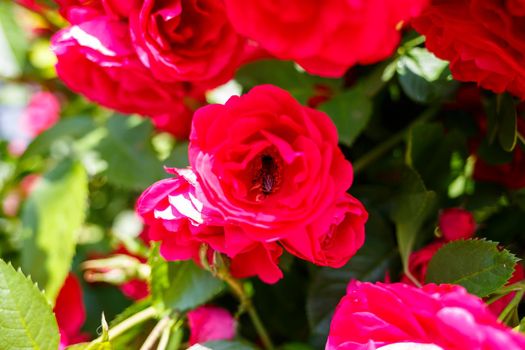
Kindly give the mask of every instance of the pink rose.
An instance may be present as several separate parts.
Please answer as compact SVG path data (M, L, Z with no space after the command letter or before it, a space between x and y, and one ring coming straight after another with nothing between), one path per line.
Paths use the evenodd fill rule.
M263 242L269 242L290 236L307 238L309 225L319 225L318 220L331 212L338 212L339 219L331 219L322 226L328 231L333 221L348 222L342 213L353 205L337 204L345 201L345 192L352 183L353 175L351 164L346 160L338 147L337 130L328 116L321 112L302 106L285 91L273 86L267 85L256 87L243 97L233 97L224 105L208 105L195 112L189 148L190 163L197 177L199 188L196 194L206 207L214 209L225 223L239 227L252 239ZM363 223L356 220L356 233ZM356 242L362 238L357 233Z
M488 309L481 299L467 293L463 287L451 285L427 285L420 289L404 284L363 283L356 281L349 283L346 296L340 301L333 318L325 350L413 349L418 347L407 347L406 343L418 344L422 349L471 350L519 350L525 348L525 337L500 323Z
M419 14L428 0L405 0L401 1L378 0L358 1L336 0L288 0L275 2L264 0L225 0L228 14L233 25L242 34L255 41L278 58L293 60L310 73L328 77L341 77L348 68L356 64L370 64L384 59L390 56L398 45L400 38L398 27L401 21L405 21Z
M60 350L65 349L66 346L88 340L88 336L80 332L86 318L86 311L83 303L82 290L79 281L71 272L67 277L56 299L54 310L60 332Z
M31 98L28 105L23 113L21 117L21 124L22 130L30 136L35 137L55 124L59 120L60 108L60 104L56 96L48 92L36 92Z
M99 18L69 27L57 33L53 38L52 47L58 59L56 68L59 76L71 89L84 95L92 101L124 113L135 113L153 117L158 126L180 138L186 137L190 129L192 112L190 105L197 104L204 99L202 91L187 83L163 83L154 79L149 71L140 62L131 43L128 25L124 22L113 20L104 17Z
M229 312L223 308L210 306L202 306L187 313L190 332L190 345L198 343L204 343L209 341L226 340L230 340L234 338L236 329L236 325L235 320Z
M149 228L150 239L161 242L160 253L166 260L184 260L193 259L196 263L200 264L199 250L202 244L206 244L212 249L225 254L231 259L230 271L234 277L243 278L257 275L260 279L267 283L274 283L282 277L282 273L277 264L283 250L275 243L260 243L249 238L237 227L222 224L214 211L207 208L195 197L197 183L192 182L195 175L189 170L169 170L178 177L159 181L146 190L137 201L137 211Z
M183 81L193 81L211 88L226 82L233 77L234 72L241 61L246 41L232 27L227 18L223 2L219 0L172 0L168 1L152 0L145 0L141 8L136 10L130 18L131 31L137 51L141 60L151 71L157 79L170 82Z
M476 223L471 212L460 208L449 208L444 210L440 213L438 226L446 241L451 241L461 239L467 239L472 237L476 229Z

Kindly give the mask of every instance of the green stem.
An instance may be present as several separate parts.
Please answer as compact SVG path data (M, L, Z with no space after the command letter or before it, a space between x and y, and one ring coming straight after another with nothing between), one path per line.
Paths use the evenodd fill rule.
M109 338L110 340L115 338L121 335L131 328L152 318L158 313L153 306L151 306L135 314L108 330ZM92 341L92 344L97 343L102 343L102 337L98 337L98 338Z
M241 307L244 307L248 314L266 350L273 350L275 349L270 337L255 308L250 298L246 293L240 281L232 277L227 275L228 276L222 276L223 280L230 286L234 293L241 302Z
M408 133L415 125L426 121L432 118L439 110L439 106L431 106L420 115L404 129L395 134L358 159L353 163L354 173L359 173L382 157L398 144L403 141Z
M171 320L169 316L166 316L161 319L153 329L144 342L140 349L141 350L151 350L159 339L163 333L164 330L167 329L170 325Z
M521 301L525 293L525 290L520 290L522 291L517 292L513 299L511 301L505 308L501 313L498 319L503 322L507 317L518 305Z

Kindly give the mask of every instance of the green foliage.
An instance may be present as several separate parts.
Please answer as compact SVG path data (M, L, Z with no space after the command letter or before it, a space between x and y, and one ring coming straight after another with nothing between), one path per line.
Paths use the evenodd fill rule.
M397 71L399 76L399 82L404 92L414 101L420 103L427 103L439 100L450 94L456 88L458 84L451 79L448 67L448 62L439 59L423 48L415 47L410 50L407 54L400 57L398 61Z
M224 289L224 283L190 261L166 262L160 255L157 247L152 249L149 261L151 267L150 286L153 304L160 310L168 310L185 311L196 307L205 303L218 294Z
M429 264L425 282L459 284L466 288L470 293L483 297L489 295L505 285L510 278L514 270L514 267L517 261L516 257L504 249L498 249L498 243L484 240L464 240L451 242L441 248L433 257Z
M320 109L328 114L334 122L337 128L339 135L339 141L344 144L351 146L367 125L372 113L373 106L370 97L366 95L363 89L355 88L346 91L334 97L327 102L322 104Z
M16 19L14 3L10 1L0 1L0 35L4 35L6 38L10 49L16 61L17 66L15 69L19 73L25 64L27 51L29 46L23 30Z
M427 187L445 194L452 179L451 161L454 152L458 152L462 156L466 158L467 154L467 148L461 134L457 130L453 130L446 133L443 126L438 123L420 123L410 129L407 140L407 146L405 158L407 163L419 174ZM427 156L432 153L432 157Z
M6 264L3 260L0 260L0 289L1 293L0 302L0 340L1 348L5 350L31 349L36 350L57 350L59 342L59 334L57 325L51 307L48 303L43 295L33 283L30 278L24 276L19 269L18 273L10 264Z
M100 343L83 343L77 344L70 346L67 347L66 350L112 350L113 348L110 342L102 342Z
M30 271L33 278L45 292L49 300L54 300L70 269L76 245L77 233L84 221L87 204L87 177L84 169L77 161L69 160L64 160L49 172L44 175L30 195L23 209L22 218L24 234L26 236L21 253L21 265L24 271Z
M107 169L102 173L108 177L108 181L116 186L121 186L133 190L143 190L154 182L163 178L164 174L162 164L157 157L148 138L153 132L151 123L147 120L134 117L130 117L115 115L109 118L105 127L106 135L101 139L96 148L100 153L101 157L107 162Z
M436 199L436 195L433 191L428 191L418 174L413 170L409 168L405 168L400 174L398 191L391 203L392 207L391 216L396 228L396 233L399 250L405 272L408 272L408 260L413 249L418 234L426 219L432 214L435 207Z
M20 164L24 164L24 162L30 163L34 156L48 154L53 144L60 140L67 140L71 142L78 139L94 130L96 128L96 124L92 118L85 116L78 116L80 117L69 118L61 120L51 128L46 130L36 137L29 145L20 159Z
M316 86L326 86L336 90L339 86L338 80L320 78L306 73L297 69L292 62L272 60L261 60L256 62L248 64L240 68L237 73L235 79L246 89L250 89L255 86L263 84L272 84L285 89L301 103L305 105L308 99L316 95Z

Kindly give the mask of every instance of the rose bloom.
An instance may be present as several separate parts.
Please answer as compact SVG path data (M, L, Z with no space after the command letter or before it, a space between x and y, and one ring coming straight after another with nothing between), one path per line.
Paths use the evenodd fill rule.
M63 17L73 24L77 24L94 19L102 15L106 15L115 19L122 18L126 18L131 12L139 4L139 0L54 0L59 6L59 11Z
M56 96L49 92L37 92L31 97L28 105L21 116L21 126L24 132L28 134L29 136L34 137L38 135L52 126L59 120L60 108L60 104Z
M476 223L471 212L461 208L449 208L444 210L440 213L438 227L443 236L446 241L451 241L461 239L467 239L472 237L476 229Z
M82 290L78 280L71 272L67 277L57 297L55 304L54 311L59 329L60 333L60 345L59 349L62 350L66 348L66 346L86 341L90 338L85 334L81 333L81 329L86 319L86 311L83 302Z
M190 345L212 341L227 340L232 340L235 336L236 328L236 324L235 320L227 310L219 307L209 306L201 306L194 310L190 311L187 315L190 333L190 337L189 341Z
M428 0L404 0L400 1L378 0L358 1L336 0L288 0L275 2L264 0L225 0L228 14L233 25L240 33L257 42L277 58L293 60L303 67L308 73L329 77L341 77L349 67L358 64L371 64L391 56L400 41L399 24L419 14Z
M426 36L426 47L439 58L449 61L452 74L456 80L477 82L480 86L498 93L507 91L521 99L525 99L525 68L523 64L525 57L525 24L523 17L525 10L525 3L521 0L490 1L482 0L433 0L431 4L413 24L417 31Z
M228 225L221 225L216 213L204 207L195 194L198 185L195 181L195 176L191 170L170 169L176 177L159 181L146 190L137 201L137 211L149 228L148 232L151 240L161 241L160 252L166 260L185 260L192 259L200 265L199 251L202 244L208 245L211 249L222 253L230 258L230 271L234 277L240 278L257 276L266 283L275 283L282 277L282 273L277 264L283 250L275 243L261 243L248 238L239 228Z
M437 285L431 284L418 288L404 284L364 283L353 281L348 285L347 292L337 307L332 321L326 346L326 350L416 349L449 350L520 350L525 348L525 336L503 325L487 308L481 299L467 293L463 287L452 285Z
M136 113L152 117L157 126L179 138L187 137L191 124L192 108L204 101L203 91L188 83L163 83L154 79L138 58L131 43L128 25L124 22L103 17L97 18L62 30L53 37L52 48L58 59L56 69L59 76L70 89L84 95L92 101L124 113Z
M196 195L205 207L215 211L218 222L237 227L250 239L266 243L283 239L282 243L291 253L320 265L338 267L348 260L363 243L367 212L359 201L346 193L353 180L352 166L344 157L338 146L337 131L329 117L322 112L300 105L288 92L271 85L257 86L244 96L230 98L225 105L211 105L203 107L195 113L189 147L189 157L198 185Z
M189 81L196 82L209 88L215 87L230 80L242 59L246 40L235 31L228 20L222 0L174 0L170 1L150 0L144 0L142 6L134 10L130 18L130 24L133 40L140 58L144 65L148 67L157 79L170 82L177 81Z

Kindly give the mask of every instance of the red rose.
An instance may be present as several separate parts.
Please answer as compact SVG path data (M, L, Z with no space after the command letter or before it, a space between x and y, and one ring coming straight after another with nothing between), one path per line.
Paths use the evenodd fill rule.
M410 0L396 1L378 0L358 1L336 0L288 0L284 1L250 0L225 0L228 14L235 28L241 33L254 40L278 58L293 60L310 73L330 77L341 77L349 67L358 64L374 63L390 56L398 44L400 37L397 24L418 14L428 0Z
M461 239L467 239L472 237L476 229L476 223L471 212L460 208L449 208L444 210L440 213L438 226L446 241L451 241Z
M337 132L330 118L324 113L302 106L285 91L273 86L258 86L242 97L233 97L224 105L209 105L198 110L194 117L189 149L190 163L197 177L198 185L196 195L203 203L204 207L213 208L224 224L238 227L248 238L261 242L271 242L281 239L284 246L292 253L320 265L340 266L346 262L362 244L367 213L358 201L345 193L352 182L353 176L351 164L346 160L338 147Z
M408 268L413 277L420 283L423 284L425 283L426 274L428 269L428 265L434 255L445 243L445 242L441 240L432 243L411 254L409 260ZM403 274L401 278L401 282L408 284L414 284L413 281L404 274Z
M132 35L141 61L149 68L157 79L170 82L177 81L195 81L208 87L214 87L226 82L233 77L234 72L241 61L246 41L231 26L226 15L223 2L219 0L173 0L169 1L145 0L139 10L135 11L130 20Z
M523 19L525 8L523 1L516 0L498 1L474 0L433 0L431 5L424 12L413 24L420 33L426 36L426 47L439 58L450 61L450 69L455 79L462 81L468 81L477 82L480 86L498 93L508 91L521 99L525 99L525 66L523 65L525 48L525 27Z
M71 89L84 95L91 100L105 106L124 113L137 113L143 115L170 120L170 123L156 123L178 137L186 137L190 127L192 110L186 105L186 100L202 100L202 93L194 92L195 88L187 83L163 83L154 79L151 74L140 62L131 43L128 26L125 22L110 20L104 16L70 27L59 32L53 37L52 46L58 60L56 67L58 75Z

